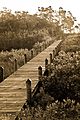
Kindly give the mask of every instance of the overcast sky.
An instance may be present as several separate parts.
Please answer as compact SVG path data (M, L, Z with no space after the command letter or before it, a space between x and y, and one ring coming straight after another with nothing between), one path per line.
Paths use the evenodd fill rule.
M14 11L19 10L24 10L29 12L30 13L36 13L38 9L38 7L45 7L52 6L53 9L58 9L59 7L63 7L64 9L72 12L73 16L77 18L78 21L80 21L80 12L79 14L80 10L80 3L79 5L80 1L80 0L0 0L0 9L3 7L8 7L6 8L10 9Z

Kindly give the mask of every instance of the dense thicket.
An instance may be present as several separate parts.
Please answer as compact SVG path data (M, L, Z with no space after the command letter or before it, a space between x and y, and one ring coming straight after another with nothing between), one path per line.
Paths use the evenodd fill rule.
M79 120L80 118L80 51L72 52L65 53L64 51L60 51L58 55L53 60L53 65L48 65L48 70L49 72L52 71L50 75L49 73L49 76L46 75L42 77L42 84L38 92L32 100L32 107L30 108L25 104L25 109L26 110L22 109L20 115L19 113L18 118L22 118L22 120L28 119L35 120L41 120L39 119L46 120Z
M65 37L67 39L64 40L62 44L62 48L60 48L66 52L66 53L69 52L73 52L80 51L80 44L79 46L80 42L80 34L79 33L77 34L68 34L70 35L66 34Z
M11 50L12 48L16 49L25 48L31 49L36 42L39 41L37 42L41 42L47 39L46 38L45 36L52 37L53 37L57 35L57 37L61 37L60 36L61 31L59 26L57 25L59 24L55 24L51 22L49 22L45 19L42 19L34 15L31 15L24 11L22 12L15 12L15 14L12 13L11 10L4 9L3 11L0 11L0 50Z
M72 52L64 53L66 52L62 51L58 53L60 54L54 58L53 63L54 64L51 68L53 72L52 71L52 76L48 77L44 80L43 81L43 86L45 90L45 92L52 96L52 98L53 96L55 100L63 101L63 99L67 99L68 98L72 100L75 100L76 102L80 102L80 53L78 50L76 53Z

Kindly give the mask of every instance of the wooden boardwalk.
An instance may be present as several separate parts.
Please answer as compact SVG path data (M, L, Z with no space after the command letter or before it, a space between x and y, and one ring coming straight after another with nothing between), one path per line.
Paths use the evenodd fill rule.
M47 48L42 52L40 53L35 57L28 62L24 65L11 75L7 78L1 83L0 84L0 117L1 115L1 114L6 113L6 114L8 113L15 114L13 113L17 114L19 112L26 101L27 97L25 96L27 96L26 93L27 95L26 88L26 81L27 79L31 79L31 83L32 87L31 85L32 90L34 89L38 82L38 67L41 66L42 66L44 72L45 64L45 59L48 58L49 60L49 54L53 52L53 49L54 51L56 47L60 44L61 40L59 40L55 42Z

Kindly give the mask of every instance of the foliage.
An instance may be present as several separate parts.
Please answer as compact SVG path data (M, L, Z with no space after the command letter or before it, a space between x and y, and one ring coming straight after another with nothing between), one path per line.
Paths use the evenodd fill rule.
M65 40L63 41L61 49L65 51L66 52L73 52L80 51L80 45L79 47L80 41L80 35L78 34L68 34L70 35L65 35Z
M26 53L27 60L28 62L31 58L31 51L33 51L33 56L35 56L42 51L51 44L54 40L50 39L52 38L46 37L46 41L44 43L44 41L40 43L38 41L36 42L31 50L25 49L18 49L20 50L16 49L12 49L11 51L1 51L0 54L0 67L1 65L4 69L4 78L8 77L8 76L14 72L14 62L16 58L17 60L17 66L18 68L22 66L23 65L25 61L24 60L24 56Z
M79 120L80 118L80 64L80 52L78 51L74 52L70 52L66 53L64 51L60 51L57 56L53 59L53 65L48 65L48 70L49 68L51 72L52 73L48 75L50 76L43 76L42 79L42 85L39 90L35 96L32 100L32 107L30 107L26 105L25 110L23 108L21 111L19 115L18 114L18 119L20 118L23 120L29 119L32 120L52 120Z
M71 32L74 25L74 21L75 21L73 16L71 12L69 11L64 10L61 6L59 9L60 10L55 10L50 6L45 8L43 7L38 7L38 16L42 18L43 20L45 18L47 20L56 23L54 24L58 24L62 30L67 32ZM77 25L76 27L78 27Z
M4 69L4 78L8 77L8 76L14 72L14 60L17 59L18 61L18 68L22 66L24 63L24 54L27 54L27 57L30 58L29 53L30 52L26 49L24 49L16 50L12 49L11 52L7 51L4 51L0 52L0 67L1 65Z
M60 31L61 31L58 25L56 25L44 19L42 19L34 15L31 15L25 11L15 11L15 14L12 13L11 10L9 10L5 8L3 11L0 11L0 51L3 50L11 50L12 48L15 49L19 49L23 48L23 49L27 48L28 49L32 49L33 46L37 41L41 43L43 41L45 41L45 36L47 36L51 38L52 37L56 36L55 32L56 33L57 31L57 36L58 34L60 38L59 30ZM52 31L50 30L53 29Z
M79 120L80 118L80 105L78 102L76 106L74 103L76 102L67 98L67 100L64 99L64 102L61 102L61 103L57 100L51 104L49 105L47 105L46 110L43 110L39 105L35 108L36 107L29 108L29 106L26 106L28 107L24 110L23 108L21 111L18 116L17 118L16 116L16 120ZM3 116L0 116L2 120L3 119L9 120L14 119L12 118L16 115L12 115L11 117L11 114L5 115L3 113Z
M52 96L56 100L58 99L59 101L63 101L64 98L65 100L68 96L68 98L76 100L76 102L80 102L80 88L79 90L80 86L80 53L78 50L76 53L72 52L64 53L66 52L62 51L58 53L60 54L54 58L53 62L53 66L51 68L53 72L52 72L51 76L48 77L43 80L42 81L45 92Z
M80 118L80 105L78 102L77 105L74 105L75 101L71 100L67 98L67 100L64 99L64 102L60 102L57 100L51 104L49 105L47 105L46 110L44 110L38 105L36 109L35 107L29 108L29 106L26 107L28 108L24 109L26 110L22 109L20 114L18 116L16 120L22 119L23 120L27 120L25 119L30 120L79 120Z

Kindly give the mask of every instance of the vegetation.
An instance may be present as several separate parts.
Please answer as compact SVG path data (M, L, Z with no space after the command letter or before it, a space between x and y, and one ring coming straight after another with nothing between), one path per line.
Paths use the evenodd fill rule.
M8 77L8 76L14 72L14 60L17 59L18 61L18 68L22 66L24 63L24 54L27 54L28 60L30 58L29 51L27 49L23 49L17 50L12 49L10 53L9 51L4 51L0 52L0 67L1 65L4 69L4 78Z
M22 49L28 48L26 49L31 49L33 46L37 41L40 42L45 41L47 36L51 39L51 37L53 37L57 35L59 38L60 36L59 30L60 31L61 31L58 25L46 20L47 19L42 19L34 15L31 15L27 13L29 12L21 11L23 12L17 11L16 10L14 15L11 11L6 8L5 7L3 11L0 11L0 51L3 50L8 50L10 51L13 47L13 49L17 49L24 48Z
M65 101L60 103L58 100L53 103L49 105L47 105L46 110L44 110L39 106L38 105L36 109L35 107L29 108L29 106L26 107L28 108L24 109L26 110L22 109L20 114L19 114L17 118L16 116L16 120L80 120L80 103L75 104L77 105L73 104L76 102L67 98L67 100L64 99L64 100ZM9 115L4 115L0 118L3 118L1 119L6 118L4 119L9 120L14 119L12 118L16 115L7 114Z
M45 92L46 93L47 93L53 97L54 97L55 100L63 101L63 99L67 99L68 98L72 100L75 100L76 102L80 102L80 92L79 88L80 86L80 51L75 52L77 53L72 52L64 53L66 52L62 51L58 53L60 54L54 58L53 63L54 63L52 67L50 68L52 69L51 72L52 70L51 76L42 81Z
M43 77L42 76L41 86L34 97L32 98L31 102L31 106L29 106L25 104L21 110L20 114L17 116L16 120L41 120L73 120L79 120L80 118L80 53L79 49L73 48L75 44L78 48L77 41L79 42L79 36L78 36L76 41L68 37L67 37L69 40L66 39L63 43L61 50L58 55L53 59L53 63L52 65L48 65L48 70L49 74L45 73ZM3 65L5 69L8 73L7 72L5 76L9 76L8 75L13 72L13 62L15 58L19 59L20 60L18 64L18 66L22 65L24 61L23 58L24 53L26 53L30 58L28 49L37 48L41 42L46 41L46 38L50 39L49 40L54 38L55 37L59 39L64 37L62 32L61 29L68 29L68 31L70 31L74 24L74 20L72 14L68 11L70 15L66 17L66 11L63 10L63 8L59 8L59 13L58 15L50 6L47 8L38 8L39 12L39 14L31 15L24 11L22 12L16 11L14 15L11 11L11 10L4 9L4 11L1 11L0 22L0 50L3 50L0 54L0 63L2 67ZM61 20L61 25L59 20L59 18L63 18ZM12 119L11 116L8 116L8 119ZM10 52L6 51L5 53L4 50L7 50L12 51ZM54 17L55 13L56 13L57 17L58 18ZM71 45L70 46L71 40L73 41ZM19 49L21 50L13 50L15 49ZM8 66L10 68L7 70ZM4 117L6 118L6 114Z
M20 117L22 120L27 120L25 119L30 120L79 120L80 118L80 109L79 111L80 107L80 105L78 102L77 105L74 105L74 101L72 101L69 99L66 100L64 100L64 103L59 103L61 102L56 101L50 105L48 105L45 111L39 106L36 108L32 107L30 110L29 107L24 110L26 111L22 110L21 113L20 115L19 113L19 117L15 120L19 120Z
M25 107L22 107L25 109L22 109L16 120L17 120L20 118L23 120L29 119L32 120L32 119L35 120L39 119L46 120L64 120L77 120L75 119L79 120L80 118L80 64L80 51L72 52L65 53L64 51L60 51L58 55L53 59L53 65L48 65L48 69L49 75L45 74L46 75L42 77L41 86L37 93L32 99L31 103L31 107L25 104Z
M79 33L77 34L73 34L65 35L65 38L67 38L63 41L62 48L60 48L66 52L73 52L80 51L80 45L79 47L80 41L80 34Z
M38 8L38 13L33 15L30 15L28 12L24 11L15 11L15 13L12 13L12 11L4 7L2 11L0 11L0 51L3 50L8 50L10 51L13 47L13 49L17 49L24 48L22 49L28 48L26 49L31 49L33 46L37 41L40 42L45 41L47 36L50 38L54 37L55 36L59 39L63 37L63 33L62 30L64 31L66 28L66 31L71 31L74 25L74 22L75 20L70 11L65 11L61 6L57 12L55 9L54 11L50 5L49 7L45 8L44 7Z
M75 27L78 31L79 27L79 24L75 26L75 21L77 21L75 17L74 17L70 11L67 11L65 10L61 7L59 7L59 10L55 10L50 6L46 8L42 7L38 7L38 12L39 10L38 15L42 18L47 19L47 20L55 23L59 25L62 31L63 30L65 32L72 33L70 32L75 32Z
M29 50L33 49L32 48L36 49L37 52L39 52L39 47L44 43L48 42L52 40L54 41L55 38L60 38L60 34L59 31L61 31L57 24L55 26L55 24L50 22L45 19L42 19L34 15L30 15L29 13L24 11L20 12L21 11L15 11L15 13L12 13L12 11L7 9L8 8L3 8L2 12L1 10L0 13L0 52L0 66L4 67L4 78L5 78L11 74L14 70L14 60L15 58L19 60L18 63L18 69L22 64L23 66L24 60L24 53L26 53L28 58L30 58L28 49ZM58 33L57 31L58 28Z

